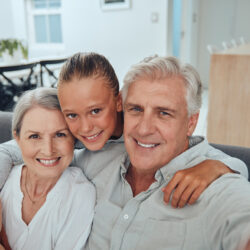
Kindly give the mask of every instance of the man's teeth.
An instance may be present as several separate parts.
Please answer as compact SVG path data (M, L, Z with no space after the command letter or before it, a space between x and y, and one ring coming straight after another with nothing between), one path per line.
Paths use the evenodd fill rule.
M87 137L86 135L86 138L90 140L95 138L101 133L98 133L92 136Z
M151 148L156 146L158 144L144 144L138 141L137 140L138 145L139 145L146 148Z
M57 161L58 159L59 158L52 160L41 160L40 158L40 162L44 164L45 165L51 165Z

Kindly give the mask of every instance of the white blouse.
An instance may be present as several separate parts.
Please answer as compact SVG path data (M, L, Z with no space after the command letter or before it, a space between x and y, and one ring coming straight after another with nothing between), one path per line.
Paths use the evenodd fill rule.
M94 214L95 198L95 187L88 181L79 168L70 167L65 170L53 188L48 194L45 202L35 215L28 226L22 219L22 206L23 194L20 187L21 171L22 173L22 165L13 168L1 192L3 222L10 246L13 250L18 249L32 250L35 249L48 250L52 249L56 250L83 249L91 229L91 226Z

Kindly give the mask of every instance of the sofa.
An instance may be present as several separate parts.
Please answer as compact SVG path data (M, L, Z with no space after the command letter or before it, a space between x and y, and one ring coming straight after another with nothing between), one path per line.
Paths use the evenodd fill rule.
M236 146L232 146L219 144L215 144L211 143L212 146L219 149L229 155L240 159L245 162L248 168L249 174L250 172L250 148ZM2 143L11 139L12 138L11 131L11 124L12 114L13 113L9 112L0 111L0 143ZM250 180L250 173L249 175L249 182Z

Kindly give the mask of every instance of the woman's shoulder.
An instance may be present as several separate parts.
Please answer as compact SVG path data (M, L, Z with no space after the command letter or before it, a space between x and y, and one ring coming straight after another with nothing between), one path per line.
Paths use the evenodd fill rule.
M85 206L87 210L92 210L95 204L96 194L95 188L93 184L87 179L79 168L75 167L68 167L64 172L60 179L55 191L54 194L61 201L57 204L60 206L60 212L63 216L69 212L69 211L73 212L72 209L74 210L83 209Z
M91 183L83 173L81 169L77 167L71 166L66 169L63 174L64 176L65 181L64 185L66 184L68 187L68 191L74 192L76 196L77 193L81 195L82 194L84 193L85 195L89 194L91 195L96 192L95 191L94 185Z
M23 166L23 164L19 165L17 165L13 167L12 168L5 184L5 185L10 182L15 181L15 182L19 180L21 178L21 174Z
M18 196L19 194L20 196L20 186L21 174L23 165L17 165L12 168L10 173L1 191L1 193L2 199L4 195L8 195L6 197L11 193Z
M67 168L64 172L65 177L73 184L89 184L90 182L79 167L73 166L71 166Z

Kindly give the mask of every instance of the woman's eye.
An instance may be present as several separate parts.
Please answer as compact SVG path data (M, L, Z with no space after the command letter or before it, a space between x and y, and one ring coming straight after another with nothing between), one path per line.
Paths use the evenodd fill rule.
M67 114L66 117L70 119L74 119L78 116L77 115L73 113L71 114Z
M61 132L57 132L59 133L56 133L56 137L66 137L66 134Z
M39 137L39 135L37 134L33 134L28 137L30 139L38 139Z
M96 109L91 110L91 114L95 115L96 114L97 114L102 110L98 108Z

